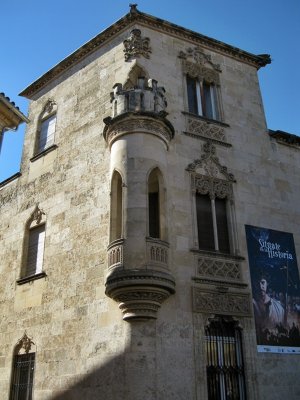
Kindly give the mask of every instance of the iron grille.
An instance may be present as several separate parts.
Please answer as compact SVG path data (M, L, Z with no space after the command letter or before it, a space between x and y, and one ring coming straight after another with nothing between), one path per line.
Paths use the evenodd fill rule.
M205 331L206 336L207 370L208 400L246 400L244 368L242 348L242 343L241 330L235 327L235 323L232 321L221 320L211 322Z

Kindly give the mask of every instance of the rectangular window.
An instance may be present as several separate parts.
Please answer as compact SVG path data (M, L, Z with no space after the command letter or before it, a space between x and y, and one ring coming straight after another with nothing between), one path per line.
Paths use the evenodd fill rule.
M28 353L30 354L15 355L14 358L12 378L10 400L32 400L32 391L33 381L35 362L35 353Z
M220 118L218 106L217 93L217 89L215 83L209 83L204 80L200 82L198 79L187 76L187 84L188 102L189 112L199 115L203 116L210 119L219 120Z
M42 121L41 124L39 140L38 146L38 150L39 152L44 150L48 147L52 145L54 142L54 137L56 122L56 115L53 115L48 118Z
M226 199L214 198L216 199L211 199L209 195L202 195L197 192L196 197L197 225L198 227L198 239L199 249L211 251L220 251L224 253L230 253L229 237L228 230L226 206Z
M26 271L25 275L28 276L40 273L42 272L43 256L44 251L45 231L45 225L40 225L40 226L33 228L29 230L28 247L26 267Z

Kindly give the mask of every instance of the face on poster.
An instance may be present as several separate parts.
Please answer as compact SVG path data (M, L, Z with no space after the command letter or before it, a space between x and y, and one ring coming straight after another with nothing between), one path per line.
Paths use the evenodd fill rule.
M293 354L300 354L300 292L299 275L293 237L291 233L245 225L246 233L251 280L252 288L253 306L255 321L258 350L260 352L269 352Z

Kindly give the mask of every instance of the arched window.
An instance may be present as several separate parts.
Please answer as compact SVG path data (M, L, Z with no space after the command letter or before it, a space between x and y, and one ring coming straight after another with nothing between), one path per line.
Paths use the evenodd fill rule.
M14 356L12 370L12 374L10 394L10 400L32 400L33 384L35 364L35 353L36 355L35 345L25 332L22 338L18 342L15 347L14 352Z
M110 241L114 241L114 240L122 238L123 234L122 223L123 215L122 210L123 206L122 193L122 178L118 171L114 171L111 183L111 206L110 210L111 214L110 231Z
M207 374L208 400L246 400L244 368L242 345L242 333L236 322L229 318L218 317L209 323L205 330L205 340L207 360Z
M156 238L166 240L165 227L166 225L165 220L165 216L164 207L165 209L164 200L164 194L162 182L162 176L158 168L155 168L150 174L148 180L148 213L149 237Z

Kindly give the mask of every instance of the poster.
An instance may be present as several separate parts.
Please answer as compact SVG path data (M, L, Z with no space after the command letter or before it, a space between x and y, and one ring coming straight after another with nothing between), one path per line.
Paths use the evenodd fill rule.
M253 308L255 320L257 343L257 352L287 353L285 354L300 354L300 293L299 274L294 244L293 234L289 233L246 225L246 233L251 280Z

